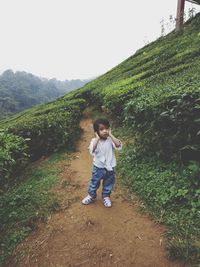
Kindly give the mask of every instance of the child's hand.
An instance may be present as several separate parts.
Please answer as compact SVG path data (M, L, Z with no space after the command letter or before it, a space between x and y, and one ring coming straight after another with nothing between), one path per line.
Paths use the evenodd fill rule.
M112 135L111 130L111 129L110 127L108 131L109 135L110 137Z

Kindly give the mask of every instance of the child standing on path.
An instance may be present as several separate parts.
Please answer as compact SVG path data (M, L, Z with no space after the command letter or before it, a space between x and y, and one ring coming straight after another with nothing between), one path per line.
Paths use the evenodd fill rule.
M96 197L96 192L100 185L101 180L103 180L102 196L103 202L105 207L111 207L112 205L110 198L111 191L115 182L115 172L114 168L116 165L116 160L114 152L114 149L120 150L122 149L122 145L121 141L114 137L111 132L109 120L105 119L98 119L94 122L93 126L96 137L92 139L88 148L90 153L93 157L92 177L88 187L88 195L81 202L86 205L94 201Z

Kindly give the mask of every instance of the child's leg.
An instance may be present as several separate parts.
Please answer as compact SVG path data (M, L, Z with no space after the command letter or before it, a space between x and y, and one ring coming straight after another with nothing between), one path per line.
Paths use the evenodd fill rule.
M106 174L104 178L103 179L103 185L102 194L102 198L107 197L111 196L110 195L115 182L115 171L106 171Z
M97 166L93 166L92 175L92 177L90 183L88 187L88 193L91 197L96 198L96 192L100 185L101 178L103 178L104 177L106 172L105 169L96 167Z

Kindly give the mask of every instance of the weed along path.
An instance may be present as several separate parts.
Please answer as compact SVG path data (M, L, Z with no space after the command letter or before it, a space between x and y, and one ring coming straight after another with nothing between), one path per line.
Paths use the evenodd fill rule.
M77 152L74 152L72 159L68 166L64 160L59 163L63 165L63 170L60 174L61 182L55 189L62 197L62 204L64 208L52 214L46 223L41 223L35 231L18 246L10 263L5 266L42 267L50 266L61 267L74 267L78 266L93 267L95 266L104 267L116 266L121 267L178 267L184 266L181 263L171 262L166 258L166 254L162 240L163 238L164 228L154 223L152 219L138 211L138 206L137 202L131 202L123 197L123 190L116 184L112 196L113 205L112 208L105 208L101 201L101 187L99 190L96 202L87 206L81 205L81 200L87 193L87 188L91 173L91 168L92 158L89 153L87 148L93 133L91 119L85 116L81 122L81 126L84 131L78 145ZM64 180L66 185L62 186Z

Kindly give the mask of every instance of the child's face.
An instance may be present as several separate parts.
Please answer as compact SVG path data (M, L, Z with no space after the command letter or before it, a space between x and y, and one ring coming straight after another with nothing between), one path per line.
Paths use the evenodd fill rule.
M108 139L107 138L109 135L109 128L106 126L102 124L99 124L99 129L98 133L100 137L100 138L104 139Z

